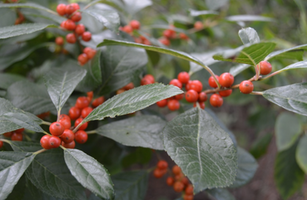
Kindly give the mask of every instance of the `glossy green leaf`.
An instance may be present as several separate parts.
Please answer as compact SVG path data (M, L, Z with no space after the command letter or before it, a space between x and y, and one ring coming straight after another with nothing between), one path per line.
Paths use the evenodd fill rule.
M274 50L276 44L271 42L261 42L248 46L250 45L244 45L235 49L223 51L221 54L214 55L213 58L217 60L234 62L252 65L258 64L260 61L264 60L264 58Z
M45 86L43 85L39 85L31 82L27 80L23 81L20 81L13 84L7 89L7 93L6 98L11 101L13 105L21 109L32 113L36 115L46 112L50 111L54 113L56 113L55 108L49 96Z
M103 165L96 160L90 156L79 150L75 149L64 149L64 158L68 168L73 176L77 179L79 183L92 192L102 198L108 199L112 199L114 193L112 183L109 175Z
M287 149L293 145L301 133L302 131L302 127L299 118L295 115L291 113L285 112L283 112L278 116L275 124L275 128L276 140L278 151L282 151ZM291 126L288 125L291 124Z
M238 159L238 166L236 178L234 182L231 186L232 188L236 188L246 184L247 183L252 179L257 169L258 165L257 161L253 158L253 156L242 148L241 147L237 147Z
M82 10L80 11L83 13L85 13L93 17L103 25L109 29L114 31L117 32L120 24L120 19L118 13L112 10L104 10L96 8L88 8L90 9Z
M228 5L229 0L205 0L205 2L206 4L210 11L211 10L215 10L226 5L227 3Z
M101 67L102 83L100 87L100 94L107 94L111 92L115 91L123 87L132 81L134 77L138 74L140 74L140 70L145 66L148 60L145 50L137 48L133 48L118 46L107 46L102 52L101 63Z
M34 32L42 30L46 28L57 27L57 26L49 24L34 23L30 23L28 24L23 24L11 26L3 27L0 28L0 39L4 39L13 37L26 34L34 33Z
M22 128L24 128L37 132L43 132L43 131L39 125L42 123L42 120L38 118L34 115L30 113L25 112L13 106L12 103L5 99L1 98L0 99L0 134Z
M1 73L0 76L0 88L5 89L6 89L11 85L16 82L22 80L26 79L25 78L19 75L7 73ZM1 63L0 65L1 67Z
M219 188L213 188L215 189L206 190L206 192L210 194L210 196L214 197L215 200L235 200L235 198L227 189Z
M293 47L286 49L275 51L269 54L265 59L266 60L267 60L271 59L275 57L280 58L284 58L302 60L302 56L305 50L306 52L307 48L307 44L303 44L305 45L301 45Z
M36 142L17 141L10 141L10 143L9 143L14 151L21 152L35 152L42 149L42 145L41 147L40 143Z
M234 76L238 75L239 74L243 71L250 67L250 65L244 64L241 64L237 65L231 68L229 72L231 74Z
M263 92L263 96L268 100L285 109L298 114L307 116L307 83L296 83L298 84L286 85L288 86L277 87L267 90Z
M51 70L43 77L47 90L52 101L58 111L60 111L74 90L75 88L84 77L86 74L86 70L80 67L75 67L75 69L73 70L59 69L61 68Z
M8 8L1 8L0 11L1 12L0 27L10 26L11 25L15 23L16 17L17 19L16 13L15 11ZM2 5L1 3L0 5Z
M153 4L151 0L122 0L120 1L115 1L116 4L129 14L132 15L133 15L139 11Z
M296 161L295 154L297 146L297 144L295 144L285 151L279 152L275 161L274 177L276 184L278 190L283 199L287 199L297 192L297 190L301 188L305 180L304 173L298 165Z
M307 173L307 156L306 158L307 150L307 136L305 135L300 139L296 152L296 160L301 169L305 172L306 175Z
M192 56L196 58L202 62L206 65L208 66L213 64L219 62L219 61L213 59L212 56L216 54L219 51L209 51L211 52L197 53L191 53L191 57ZM195 62L190 62L190 69L189 73L191 74L196 72L204 68L198 64L194 63Z
M0 188L0 199L5 199L9 195L20 178L24 173L33 160L35 156L35 155L28 153L1 151L0 154L0 183L1 181Z
M166 125L163 132L165 149L169 155L182 170L185 175L189 178L193 185L196 193L208 188L221 187L225 187L231 185L235 179L237 167L237 155L235 146L229 136L206 111L198 108L194 108L183 113L176 117Z
M102 51L98 50L95 55L94 58L89 61L89 64L84 66L84 68L87 71L85 76L81 81L75 89L83 92L86 92L95 90L98 86L102 84L102 79L100 63L101 63L101 52Z
M126 168L130 167L131 165L138 164L144 164L142 165L149 163L152 157L152 149L139 147L138 148L134 148L134 151L129 153L127 156L123 157L122 161L121 162L123 167Z
M20 178L9 195L7 196L6 200L22 200L24 198L26 190L26 176L24 175L20 177Z
M112 180L114 183L115 196L115 200L144 200L147 191L148 179L149 175L147 171L139 170L141 171L133 171L121 173L116 175L112 176Z
M100 127L96 130L98 134L112 139L124 145L129 146L134 146L145 147L160 150L164 150L162 137L162 131L166 123L165 121L160 118L156 116L150 115L140 115L142 116L137 116L115 122L109 123Z
M246 28L241 28L243 29L239 30L239 34L238 32L240 38L243 43L244 44L248 44L248 43L252 44L259 43L260 41L260 39L257 33L253 28L248 27Z
M149 106L159 101L173 96L179 94L183 93L178 87L170 85L165 85L156 83L156 84L145 85L132 89L120 94L113 97L109 99L101 105L94 109L83 121L83 122L95 120L101 120L107 117L113 117L128 114L140 110Z
M67 199L82 200L86 199L84 189L71 174L65 163L64 159L63 150L59 148L57 149L52 149L37 155L29 167L26 172L27 177L35 187L47 194L54 197L58 198Z
M257 159L266 154L267 150L273 136L273 134L267 134L257 139L252 145L251 150L250 148L250 153Z
M193 17L195 17L203 15L218 15L219 13L215 11L209 10L205 10L199 11L190 9L189 12L189 14Z
M275 20L274 19L267 17L260 16L256 15L232 15L234 16L229 16L225 18L226 20L231 21L236 21L234 22L241 21L266 21L270 22Z

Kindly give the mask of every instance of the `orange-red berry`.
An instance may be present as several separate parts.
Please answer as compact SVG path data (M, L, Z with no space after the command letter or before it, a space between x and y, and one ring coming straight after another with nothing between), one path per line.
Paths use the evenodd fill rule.
M62 144L61 144L63 147L72 149L75 148L75 141L71 141L73 142L67 143L62 142Z
M201 92L200 91L198 100L201 102L205 102L207 99L208 98L206 93L205 92Z
M199 93L201 92L203 87L202 83L198 80L193 80L189 82L188 81L189 89L190 90L194 90L198 93Z
M213 88L217 88L218 86L215 81L212 75L208 80L208 82L209 86ZM219 76L216 75L216 79L219 80Z
M176 166L173 166L172 171L175 175L177 175L181 173L181 169L178 165L174 165Z
M240 91L244 94L248 94L252 92L254 88L253 83L251 81L245 80L246 81L242 81L239 86Z
M85 143L86 142L88 138L88 134L84 131L82 130L78 130L75 134L75 138L74 136L75 141L81 144Z
M80 130L85 130L87 128L88 124L88 122L86 122L80 126L79 129ZM83 120L83 118L78 118L75 122L75 127L77 127Z
M66 5L65 10L66 14L70 15L76 11L76 10L75 6L74 6L70 4L68 5Z
M56 9L58 14L62 16L66 14L66 5L64 4L58 4L57 8Z
M89 59L87 55L88 54L83 53L78 56L78 61L81 66L82 66L87 63L87 62Z
M74 132L69 129L65 129L62 135L60 136L61 140L65 143L69 143L73 141L74 139Z
M168 103L166 99L164 99L155 103L160 107L163 107L167 106L167 102Z
M82 18L81 13L79 12L75 12L73 15L72 13L71 20L75 22L79 22Z
M49 139L49 146L52 148L58 148L61 144L61 139L59 137L55 136L51 136Z
M64 114L62 114L61 116L60 114L60 119L58 120L64 127L64 129L70 129L71 125L71 121L70 117Z
M260 64L260 73L261 75L265 75L269 74L272 70L272 66L269 62L265 61L262 61L258 64Z
M94 100L92 103L92 107L96 108L97 107L103 103L104 101L104 97L102 96L100 97L99 97L95 99Z
M173 186L173 189L177 192L182 192L184 188L184 184L182 182L178 181L176 181Z
M180 72L177 77L178 80L183 84L187 84L189 81L190 77L189 73L185 72Z
M72 33L70 33L66 35L66 40L67 42L72 44L76 42L76 36Z
M166 46L169 46L170 44L170 43L169 39L168 39L164 37L163 37L159 39L159 42Z
M54 136L58 136L62 134L63 133L65 128L64 127L60 122L53 122L49 127L49 129L50 133Z
M232 93L232 89L227 89L229 90L225 90L219 91L219 93L222 97L226 97L231 95Z
M85 31L85 26L82 24L78 24L75 29L75 33L78 35L82 35Z
M169 110L174 111L179 109L180 108L180 104L178 100L174 99L172 99L168 101L167 105L169 109Z
M41 146L45 149L51 149L52 148L49 143L49 140L51 136L47 135L44 135L40 140L40 142Z
M89 106L90 102L86 96L81 96L83 97L78 97L76 101L75 107L80 108L78 109L82 109Z
M173 177L168 177L166 180L167 185L172 186L174 184L174 180Z
M182 87L182 83L177 79L172 79L169 84L172 85L176 86L181 89Z
M223 102L223 98L218 94L212 94L210 98L210 104L214 107L218 107L222 106Z
M93 108L89 107L85 107L87 108L83 108L81 112L81 114L82 118L85 118L92 112Z
M82 35L82 40L87 42L90 41L92 36L90 32L84 32Z
M81 110L78 108L74 106L75 107L71 107L69 110L69 117L72 119L70 120L74 120L80 117L81 113Z
M199 94L194 90L190 90L185 93L185 98L188 102L192 102L192 103L197 101L199 96Z
M56 37L55 43L60 46L62 46L64 43L64 39L61 37Z
M220 75L218 80L221 86L226 87L231 87L234 81L234 79L233 75L227 72L224 73Z
M140 22L136 20L131 20L133 21L130 21L129 25L130 25L132 29L134 29L138 30L140 27Z
M168 163L164 160L160 160L157 164L157 167L162 170L165 169L169 168L168 167Z
M204 27L203 23L200 21L196 21L194 24L194 28L197 30L203 29Z
M11 140L16 141L22 141L23 139L23 134L21 133L13 132L12 137L11 135Z

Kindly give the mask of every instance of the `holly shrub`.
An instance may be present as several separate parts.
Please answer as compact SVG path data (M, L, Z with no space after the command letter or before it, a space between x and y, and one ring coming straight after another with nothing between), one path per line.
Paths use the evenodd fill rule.
M275 131L278 154L276 158L274 176L277 189L284 199L289 198L302 188L307 170L307 137L304 133L307 110L307 84L303 75L307 64L303 58L307 44L296 46L283 40L274 39L269 29L270 25L276 23L275 18L258 15L228 15L237 4L222 0L193 1L109 0L70 2L46 0L3 0L0 4L0 114L0 199L24 200L31 199L117 199L144 200L150 185L149 177L155 177L165 185L163 189L177 192L177 198L186 200L197 199L200 192L219 200L235 199L228 190L245 185L253 178L258 166L256 159L264 155L272 137L272 123ZM241 118L235 123L244 124L250 121L257 132L264 131L247 151L242 148L225 121L225 115L235 120L241 106L240 112L251 119ZM303 2L296 1L301 11L304 25ZM260 37L271 40L261 40L256 30L267 32ZM158 161L152 164L154 156Z

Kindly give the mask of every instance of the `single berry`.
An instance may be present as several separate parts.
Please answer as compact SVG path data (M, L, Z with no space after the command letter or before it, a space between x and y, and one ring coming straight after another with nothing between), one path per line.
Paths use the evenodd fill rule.
M175 175L177 175L181 173L181 169L178 165L174 165L176 166L173 166L172 171Z
M90 41L92 36L90 32L84 32L82 35L82 40L87 42Z
M229 90L225 90L219 91L219 94L223 97L227 97L231 95L232 91L232 89L227 89Z
M155 103L160 107L163 107L167 106L167 102L168 103L166 99L164 99Z
M154 77L150 74L148 74L144 76L141 81L141 85L144 85L153 84L155 81Z
M179 35L180 39L184 40L188 40L189 38L186 34L182 33L179 33Z
M45 149L51 149L52 148L49 143L49 139L52 137L48 135L44 135L40 140L40 142L41 146Z
M55 136L51 136L49 139L49 146L52 148L58 148L61 144L61 139L59 137Z
M94 91L89 91L91 92L87 92L87 97L90 103L92 101L94 93L92 92Z
M67 42L72 44L76 42L76 36L72 33L70 33L66 35L66 40Z
M80 108L78 109L82 109L89 106L90 103L87 97L85 96L81 96L83 97L78 97L76 101L75 107Z
M58 14L62 16L66 14L66 5L64 4L59 4L56 9Z
M75 33L78 35L82 35L85 31L85 26L82 24L78 24L75 29Z
M181 89L182 87L182 83L177 79L172 79L169 84L172 85L173 85Z
M15 132L20 134L24 132L23 131L26 129L22 128L20 129L18 129L13 132Z
M161 169L161 170L169 168L168 167L168 163L164 160L160 160L157 164L157 168Z
M242 81L239 86L240 91L244 94L248 94L252 92L254 88L253 83L251 81L245 80L246 81Z
M85 143L86 142L88 138L88 134L84 131L82 130L78 130L75 134L75 138L74 136L75 141L81 144Z
M136 20L131 20L133 21L130 21L129 25L130 25L132 29L138 30L140 27L140 22Z
M189 90L194 90L198 93L200 93L201 92L203 87L202 83L198 80L194 80L188 83L189 85Z
M215 81L212 75L208 80L208 82L209 86L213 88L217 88L218 86ZM216 79L219 80L219 76L216 75Z
M177 100L179 100L183 99L185 95L183 94L179 94L175 96L176 101Z
M181 181L185 186L186 188L189 184L189 182L188 178L183 175L183 179L182 177Z
M194 27L196 30L200 30L204 28L204 26L202 22L201 21L197 21L194 23Z
M128 33L128 34L132 34L133 30L131 26L129 25L125 25L127 26L122 27L122 31Z
M70 15L76 11L76 10L75 6L74 6L70 4L68 6L67 4L65 10L66 14Z
M176 31L169 29L167 29L163 31L163 36L166 38L170 39L174 38L176 33L174 32Z
M69 118L70 117L64 114L63 114L61 115L60 116L59 122L64 126L64 129L70 129L71 125L71 119Z
M102 96L100 97L99 97L95 99L94 100L92 103L92 107L96 108L97 107L103 103L104 101L104 97Z
M62 135L60 136L61 140L65 143L69 143L73 141L74 139L74 132L69 129L65 129Z
M265 75L269 74L272 70L272 66L269 62L265 61L261 61L260 64L260 73L261 75Z
M12 137L11 135L11 140L16 141L22 141L23 137L23 134L21 133L13 132Z
M87 63L87 62L89 59L87 55L88 54L83 53L78 56L78 61L81 66L82 66Z
M193 200L194 199L194 195L192 194L184 194L183 196L183 200Z
M162 170L158 168L156 168L153 173L155 178L159 178L163 177L166 172L166 170Z
M69 19L67 19L64 23L64 28L71 31L75 30L76 26L75 22Z
M85 49L84 47L83 53L87 54L88 58L91 59L95 56L96 52L97 51L88 47L86 47Z
M178 192L182 192L184 188L184 184L182 182L178 181L176 181L173 186L174 191Z
M166 46L169 46L170 44L170 43L169 39L168 39L164 37L163 37L159 39L159 42Z
M214 107L218 107L222 106L223 102L223 98L218 94L212 94L210 98L210 104Z
M75 107L71 107L69 110L69 117L72 119L70 120L75 120L80 117L81 113L81 110L78 108L74 106Z
M185 98L187 101L192 103L197 101L199 96L199 94L194 90L190 90L185 93Z
M166 180L167 185L172 186L174 184L174 180L173 177L168 177Z
M185 72L180 72L177 77L178 80L183 84L187 84L189 81L190 77L189 73Z
M208 98L206 93L205 92L201 92L200 91L198 100L201 102L205 102L207 99Z
M64 127L60 122L54 122L49 126L49 130L52 135L57 136L61 135L64 131L65 128Z
M0 148L2 148L4 143L2 142L4 141L0 141Z
M194 185L189 184L185 189L185 194L192 195L193 193L193 189L194 191L193 186Z
M72 15L70 19L75 22L79 22L82 18L81 13L80 12L76 12L73 14Z
M85 107L87 108L83 108L81 112L81 116L84 118L85 118L92 112L93 108L89 107Z
M76 3L71 3L70 5L74 7L75 10L80 10L80 6Z
M172 99L168 101L167 105L169 109L169 110L174 111L179 109L180 108L180 104L178 100L174 99Z
M86 122L78 128L80 129L78 130L85 130L87 128L88 124L88 122ZM83 120L83 118L78 118L75 122L75 127L77 127Z
M64 39L61 37L56 37L55 43L60 46L62 46L64 43Z
M221 74L218 79L219 82L221 86L229 88L230 87L231 87L234 82L234 78L233 75L227 72L222 74Z
M75 148L75 141L71 141L73 142L67 143L62 142L62 144L61 144L63 147L72 149Z
M134 87L134 85L131 81L130 83L123 87L123 89L128 90L135 88Z

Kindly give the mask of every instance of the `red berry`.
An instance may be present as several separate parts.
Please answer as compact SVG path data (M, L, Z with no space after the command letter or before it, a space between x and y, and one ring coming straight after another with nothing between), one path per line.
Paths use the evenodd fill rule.
M134 87L134 85L131 81L130 83L123 87L123 89L128 90L135 88Z
M3 134L5 137L11 137L13 133L14 132L7 132Z
M74 7L76 11L77 10L80 10L80 6L76 3L71 3L70 5Z
M166 170L162 170L158 168L157 167L154 171L154 174L155 178L159 178L163 177L163 176L166 172Z
M54 122L49 126L49 130L52 135L57 136L61 135L64 131L65 128L64 127L60 122Z
M182 83L177 79L172 79L169 84L172 85L176 86L181 89L182 87Z
M70 4L68 6L67 4L65 10L66 14L70 15L76 11L76 10L75 6L74 6Z
M189 38L186 34L182 33L179 33L179 35L180 39L184 40L188 40Z
M160 160L157 164L157 168L161 169L161 170L169 168L168 167L168 163L164 160Z
M178 192L182 192L184 188L184 184L182 182L178 181L176 181L173 186L174 191Z
M207 99L207 94L205 92L201 92L200 91L198 100L202 102L205 102Z
M2 148L4 143L2 142L4 141L0 141L0 148Z
M74 139L74 132L69 129L65 129L63 133L60 137L64 143L69 143L73 141Z
M88 138L88 134L84 131L82 130L78 130L75 134L75 141L81 144L82 144L86 142Z
M64 126L64 129L70 129L71 125L71 119L69 118L70 117L64 114L63 114L61 115L60 116L59 122Z
M75 33L78 35L82 35L85 31L85 26L82 24L78 24L75 29Z
M75 12L71 17L70 19L75 22L79 22L82 18L81 13L79 12Z
M87 108L83 108L81 112L81 114L82 118L85 118L92 112L93 108L89 107L85 107Z
M234 79L233 75L227 72L222 74L221 74L218 79L219 82L221 86L226 87L231 87L234 81Z
M184 94L179 94L175 96L176 101L177 100L180 100L184 98Z
M172 186L174 184L174 180L173 177L168 177L166 180L167 185Z
M149 74L148 74L144 76L141 81L141 85L145 85L152 84L156 81L155 80L153 76Z
M86 122L78 128L80 129L78 130L85 130L87 128L88 124L88 122ZM83 118L78 118L75 122L75 127L77 127L83 120Z
M167 104L168 103L166 99L164 99L155 103L160 107L165 107Z
M72 33L70 33L66 35L66 40L67 42L72 44L76 42L76 36Z
M212 75L208 80L208 82L209 86L213 88L217 88L218 86L215 81ZM219 76L216 75L216 79L219 80Z
M189 73L185 72L180 72L177 77L179 81L183 84L187 84L189 81L190 77Z
M23 137L23 134L21 133L13 132L12 137L11 135L11 140L16 141L22 141Z
M223 102L223 98L218 94L212 94L210 98L210 104L214 107L218 107L222 106Z
M62 16L66 14L66 5L64 4L59 4L56 9L58 14Z
M78 109L82 109L89 106L90 103L87 97L83 96L82 97L78 97L76 101L75 107L80 108Z
M92 36L90 32L84 32L82 35L82 40L88 42L86 41L90 41Z
M91 59L95 56L96 52L96 50L89 48L91 47L86 47L85 49L84 47L83 53L85 53L87 55L89 59Z
M81 66L83 66L85 63L86 65L86 63L89 59L87 55L88 54L83 53L78 56L78 61Z
M170 29L167 29L163 31L163 36L166 38L171 39L175 37L175 31Z
M62 142L62 145L63 147L72 149L75 148L75 141L71 141L73 142L67 143Z
M252 92L254 88L253 83L251 81L245 80L246 81L242 81L239 86L240 91L244 94L248 94Z
M138 30L140 27L140 22L136 20L131 20L133 21L130 21L129 25L130 25L132 29L134 29Z
M190 90L194 90L199 93L201 92L203 87L202 83L198 80L194 80L192 81L189 83L188 83L190 88L188 89Z
M219 94L223 97L227 97L231 95L232 91L232 89L228 89L228 90L219 91Z
M64 39L61 37L56 37L55 43L60 46L62 46L64 43Z
M190 90L188 91L187 91L185 95L185 99L189 102L193 102L192 103L197 101L199 96L197 92L194 90Z
M24 129L25 128L20 128L22 129L18 129L13 132L15 132L20 134L23 133Z
M89 91L91 92L87 92L87 97L90 103L92 101L94 93L92 92L94 91Z
M170 43L169 39L168 39L164 37L163 37L159 39L159 42L166 46L169 46L170 44Z
M174 111L179 109L180 108L180 104L178 100L174 99L172 99L168 101L167 105L169 109L169 110Z
M51 136L49 139L49 146L52 148L58 148L61 144L61 139L59 137L55 136Z
M203 29L204 27L203 23L200 21L196 21L194 24L194 28L197 30Z
M127 26L122 27L122 31L128 33L128 34L132 34L133 30L131 26L129 25L125 25Z
M64 23L64 28L71 31L75 30L76 26L75 22L69 19L67 19Z
M260 73L261 75L265 75L269 74L272 70L272 67L270 63L266 61L261 61L260 64Z
M194 198L193 194L189 195L188 194L184 194L183 196L183 200L193 200Z
M70 120L74 120L80 117L81 113L81 110L78 108L74 106L75 107L71 107L69 110L69 117L72 119Z
M193 195L193 187L190 183L185 189L185 194L192 195Z
M100 97L99 97L95 99L94 100L92 103L92 107L96 108L97 107L103 103L104 101L104 97L102 96Z
M177 175L181 173L181 169L178 165L174 165L176 166L173 166L172 171L175 175Z
M40 142L41 146L45 149L51 149L52 148L49 143L49 139L52 137L48 135L44 135L40 140Z

